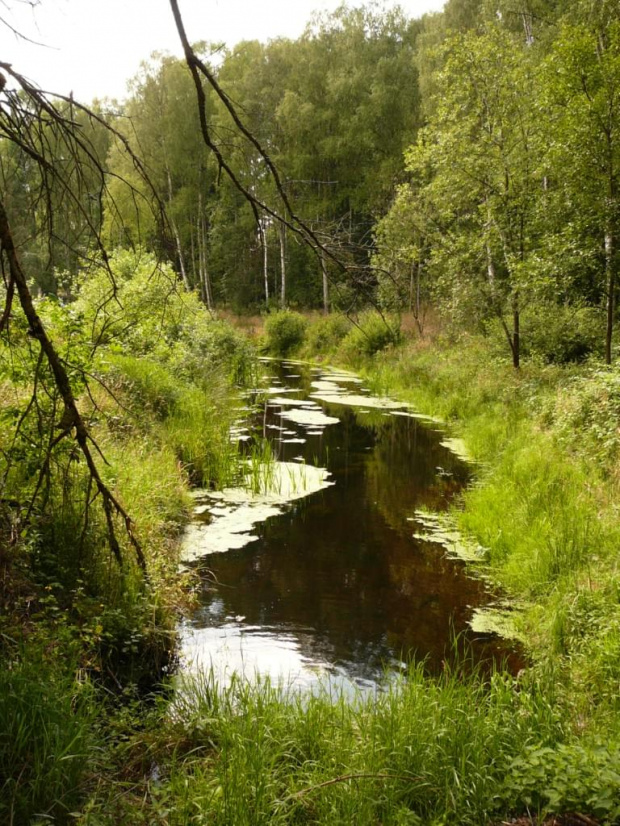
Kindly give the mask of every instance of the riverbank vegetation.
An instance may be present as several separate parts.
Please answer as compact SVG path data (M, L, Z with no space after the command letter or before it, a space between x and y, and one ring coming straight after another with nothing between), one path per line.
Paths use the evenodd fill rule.
M65 306L50 298L39 301L36 310L66 360L90 380L77 401L102 461L102 478L131 515L133 538L114 520L118 546L110 545L105 508L101 508L93 483L73 444L59 442L57 424L46 443L37 436L60 417L58 394L24 330L1 348L3 405L2 591L0 725L0 813L7 822L28 823L39 815L64 823L83 798L108 737L102 727L118 701L129 704L162 680L174 662L176 620L191 597L191 582L179 572L179 538L190 511L190 484L221 487L239 475L237 451L229 436L238 401L233 382L253 377L254 354L246 340L225 323L213 320L195 297L178 291L175 274L148 254L122 252L109 261L116 281L116 301L105 303L100 292L110 289L109 270L98 264L91 269L73 304ZM143 550L147 579L132 558L132 540Z
M620 604L618 486L620 392L615 335L617 309L620 34L615 4L606 0L449 0L443 13L416 20L372 6L317 16L297 41L249 42L222 51L203 42L187 53L190 63L160 54L144 64L124 102L97 102L90 108L40 91L8 64L0 63L0 241L2 252L0 372L0 818L10 823L163 824L385 823L478 824L567 812L579 823L620 822ZM257 347L278 356L326 360L362 371L374 391L397 396L444 422L476 462L475 479L451 514L492 578L505 589L531 662L518 676L475 668L462 653L433 679L418 664L383 693L353 701L324 694L300 698L268 684L216 686L211 676L174 685L175 626L192 596L193 578L178 571L179 540L190 511L192 485L220 489L239 476L238 449L230 440L240 388L254 385ZM246 337L215 312L266 312L264 339Z

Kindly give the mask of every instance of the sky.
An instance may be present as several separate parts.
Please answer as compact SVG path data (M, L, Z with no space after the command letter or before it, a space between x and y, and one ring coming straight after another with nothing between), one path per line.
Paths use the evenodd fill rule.
M181 52L168 0L0 0L0 61L14 64L13 68L46 90L66 94L72 91L77 99L87 102L96 97L123 98L126 94L126 84L153 51L166 51L179 56ZM334 11L342 0L178 0L190 41L225 42L230 47L241 40L256 39L264 41L281 36L294 38L300 35L314 11ZM411 18L442 9L446 0L402 0L398 3ZM31 44L14 35L2 20L30 38L44 45ZM384 0L388 9L398 4L394 0Z

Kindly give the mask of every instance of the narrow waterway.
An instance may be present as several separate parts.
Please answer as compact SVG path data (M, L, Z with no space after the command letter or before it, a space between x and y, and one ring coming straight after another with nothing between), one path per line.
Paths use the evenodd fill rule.
M276 464L262 465L253 457L244 488L219 493L197 492L195 518L185 541L185 564L199 567L205 579L199 607L181 628L183 667L189 671L212 668L219 681L228 682L235 672L251 678L258 674L294 686L309 686L326 679L341 686L375 686L387 669L400 670L413 658L424 659L430 672L440 670L456 633L479 661L510 657L516 665L519 657L494 635L474 633L469 624L474 610L494 600L485 581L469 575L464 562L449 556L441 543L420 537L425 512L441 513L470 479L471 469L453 450L436 424L422 419L400 404L370 396L355 376L294 363L269 362L265 364L265 390L248 400L251 411L234 437L243 439L249 455L256 452L257 439L268 439Z

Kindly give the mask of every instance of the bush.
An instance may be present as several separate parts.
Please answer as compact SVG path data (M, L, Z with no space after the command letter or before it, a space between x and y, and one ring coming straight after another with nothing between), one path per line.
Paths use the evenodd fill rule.
M523 313L521 321L522 355L539 357L546 364L582 363L589 355L601 353L604 339L604 322L600 310L590 307L578 307L547 303L535 305Z
M210 318L205 310L198 313L189 314L181 326L178 339L171 348L167 361L177 374L196 382L204 381L215 373L227 375L234 382L241 384L250 381L255 363L255 352L247 337L237 330L228 322L224 320Z
M357 355L370 356L387 348L398 344L401 340L400 321L394 317L387 318L375 312L369 311L360 315L357 326L353 327L342 342L342 348L347 356L353 357Z
M512 802L518 801L517 810L530 809L541 812L586 811L606 822L617 823L620 816L620 804L617 799L620 783L620 753L616 744L609 744L602 741L589 744L579 742L560 744L554 747L542 747L538 744L526 744L521 755L514 759L507 772L505 781L506 799Z
M336 350L342 341L351 330L351 322L345 316L339 315L330 315L318 319L310 326L308 330L306 343L307 349L310 355L331 353Z
M219 372L240 383L249 378L254 364L254 351L247 339L226 321L213 318L195 294L184 291L170 265L160 264L151 254L118 251L111 257L110 265L115 277L115 291L108 271L99 267L84 280L74 309L82 316L91 335L93 344L104 345L119 353L145 356L171 367L174 375L201 384L214 373Z
M618 429L618 422L620 418L620 374L616 368L599 368L575 377L563 387L559 388L556 397L552 400L546 416L561 440L576 452L582 453L587 460L595 457L605 471L613 471L620 453L620 433Z
M291 311L284 310L268 316L265 323L265 329L267 337L267 349L275 356L286 357L301 347L304 341L307 325L307 321L301 314Z

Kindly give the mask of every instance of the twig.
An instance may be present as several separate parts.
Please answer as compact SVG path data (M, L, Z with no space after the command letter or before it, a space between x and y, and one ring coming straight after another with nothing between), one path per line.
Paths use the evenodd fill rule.
M51 369L56 386L64 402L67 432L75 428L75 438L85 458L89 472L101 496L108 529L108 539L110 547L118 563L122 567L122 555L114 526L114 513L123 519L128 537L134 549L139 566L146 575L146 561L141 547L134 533L132 519L102 479L92 454L89 442L98 449L79 411L67 372L35 309L24 271L17 255L4 203L0 200L0 247L8 261L10 277L15 286L23 310L29 325L31 334L38 341Z
M340 783L358 779L401 780L411 782L422 782L421 778L400 775L369 773L356 773L354 774L349 774L336 777L313 786L308 787L290 795L290 799L298 799L319 789Z

